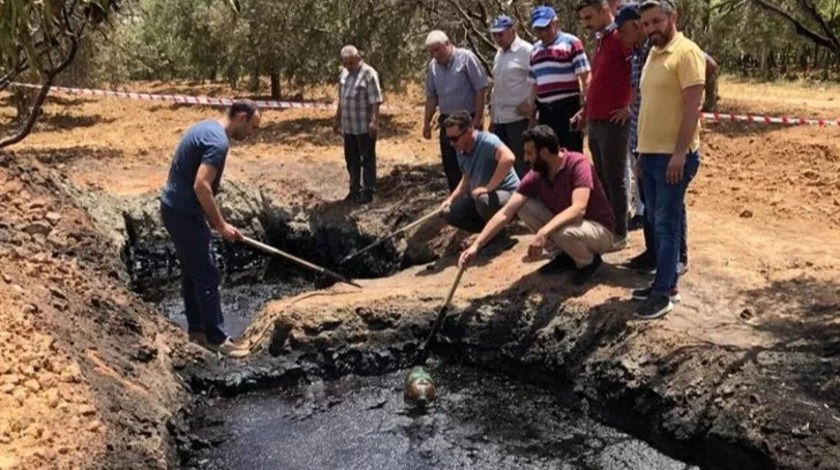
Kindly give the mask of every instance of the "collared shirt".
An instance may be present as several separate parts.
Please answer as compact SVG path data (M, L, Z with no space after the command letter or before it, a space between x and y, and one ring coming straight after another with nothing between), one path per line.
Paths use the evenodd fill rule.
M528 100L532 85L528 80L531 52L533 48L532 44L522 39L517 36L508 50L498 49L494 61L493 72L494 82L491 99L491 119L493 123L504 124L522 120L526 118L517 111L517 107Z
M631 58L631 82L634 93L634 99L631 105L629 140L630 150L635 152L638 144L638 135L637 131L638 123L638 117L641 104L641 91L640 87L642 70L646 61L652 45L648 39L640 46L634 48Z
M541 103L549 103L563 99L580 95L580 84L577 76L590 71L590 66L581 40L573 35L565 33L559 33L552 44L546 45L539 41L534 45L530 61L529 74L529 81L537 86L537 100Z
M462 48L453 48L453 53L447 65L442 65L433 59L429 62L426 81L426 93L428 97L438 98L438 105L441 114L450 114L459 110L465 110L471 113L475 111L475 91L487 88L487 76L480 62L473 52Z
M679 33L663 48L652 47L642 72L640 89L643 97L640 108L638 126L638 153L672 154L675 150L684 110L683 90L690 87L705 84L705 59L703 51L693 42ZM698 124L689 147L689 151L696 151L699 147L700 116L697 112Z
M375 69L363 61L356 72L350 72L347 68L343 69L339 78L339 104L341 112L341 129L343 134L359 135L368 133L371 117L370 106L383 101L378 75Z
M622 43L615 23L611 23L608 27L596 34L596 44L592 62L592 77L587 94L586 105L586 119L608 120L612 117L611 112L629 105L631 92L631 65L628 59L630 52Z

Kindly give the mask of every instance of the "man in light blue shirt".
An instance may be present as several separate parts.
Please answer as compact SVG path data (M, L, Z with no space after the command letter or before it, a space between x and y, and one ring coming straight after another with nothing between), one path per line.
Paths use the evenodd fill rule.
M459 110L467 110L471 115L473 127L478 129L482 128L487 82L486 72L475 54L468 49L456 48L443 31L433 31L427 36L426 47L432 59L428 66L426 81L426 99L423 133L424 138L431 139L431 125L436 109L440 112L439 120L440 128L439 138L442 162L450 191L456 188L461 178L461 173L457 163L454 149L446 138L442 122L452 113Z
M513 168L515 157L510 149L494 134L477 130L473 126L470 114L463 110L451 114L443 123L445 134L457 153L457 160L463 176L451 194L442 204L444 217L448 224L472 233L480 233L486 223L510 198L517 188L520 181Z
M498 136L513 152L516 158L515 168L517 175L521 178L527 170L524 158L522 135L529 125L529 118L533 112L530 97L532 86L529 80L530 57L533 48L532 44L520 38L516 32L513 21L509 16L503 15L493 20L490 30L498 49L493 64L493 84L491 96L491 124L490 131Z

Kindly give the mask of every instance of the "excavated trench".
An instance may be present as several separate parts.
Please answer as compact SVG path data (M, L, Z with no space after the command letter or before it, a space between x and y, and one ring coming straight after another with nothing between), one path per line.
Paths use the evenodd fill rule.
M283 468L361 469L388 468L424 469L441 468L522 469L577 468L687 469L697 468L669 457L644 442L593 420L583 405L568 390L564 376L557 371L487 355L485 345L457 341L462 332L457 322L447 321L440 335L445 339L435 350L431 368L441 397L427 413L419 413L403 404L402 381L414 357L424 325L410 325L405 336L390 344L354 344L352 348L339 339L290 349L282 327L276 328L268 354L259 354L242 366L229 363L188 365L182 370L195 396L194 403L168 426L178 442L182 468L236 469ZM442 231L436 221L424 230L430 237L412 239L413 252L399 238L344 266L337 261L381 236L332 215L276 209L263 195L250 199L241 187L238 201L230 201L228 219L269 244L353 278L388 276L405 267L434 260L431 248ZM283 260L274 260L248 247L214 241L214 255L223 274L222 303L229 333L238 336L268 301L316 290L330 283ZM134 289L172 320L182 325L185 321L179 296L177 260L154 216L154 203L148 201L125 214L127 241L124 254ZM367 322L371 332L394 327L387 320ZM326 321L313 328L312 335L338 327Z

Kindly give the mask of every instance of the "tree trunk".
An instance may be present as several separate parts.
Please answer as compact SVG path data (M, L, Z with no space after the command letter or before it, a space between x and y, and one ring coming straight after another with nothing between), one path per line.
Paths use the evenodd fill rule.
M704 102L702 108L703 112L712 112L716 110L718 99L718 73L715 73L706 81Z
M277 100L281 98L281 91L280 74L275 72L270 73L270 77L271 99Z

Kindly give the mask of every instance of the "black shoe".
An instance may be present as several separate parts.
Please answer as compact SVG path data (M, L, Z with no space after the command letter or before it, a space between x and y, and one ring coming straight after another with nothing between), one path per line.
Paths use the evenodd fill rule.
M629 260L625 265L627 268L640 271L646 271L657 268L656 267L655 255L649 250L645 250L644 252Z
M372 202L374 198L374 192L372 191L363 191L358 197L358 202L364 204Z
M356 191L351 191L344 197L343 201L348 202L358 202L360 195L360 193Z
M644 226L644 216L638 215L634 215L628 222L628 231L636 231L642 229Z
M573 279L574 285L581 286L587 283L600 269L603 263L602 259L600 255L595 255L593 262L589 265L581 268L576 269Z
M633 300L646 300L651 294L651 286L646 288L633 290L631 295ZM677 288L673 288L670 293L669 298L673 303L678 303L682 300Z
M538 273L542 275L556 274L575 267L575 263L573 259L568 256L564 251L551 261L543 265L538 269Z
M670 312L673 308L673 303L667 296L657 295L651 295L636 309L635 314L637 318L650 320L659 318Z

